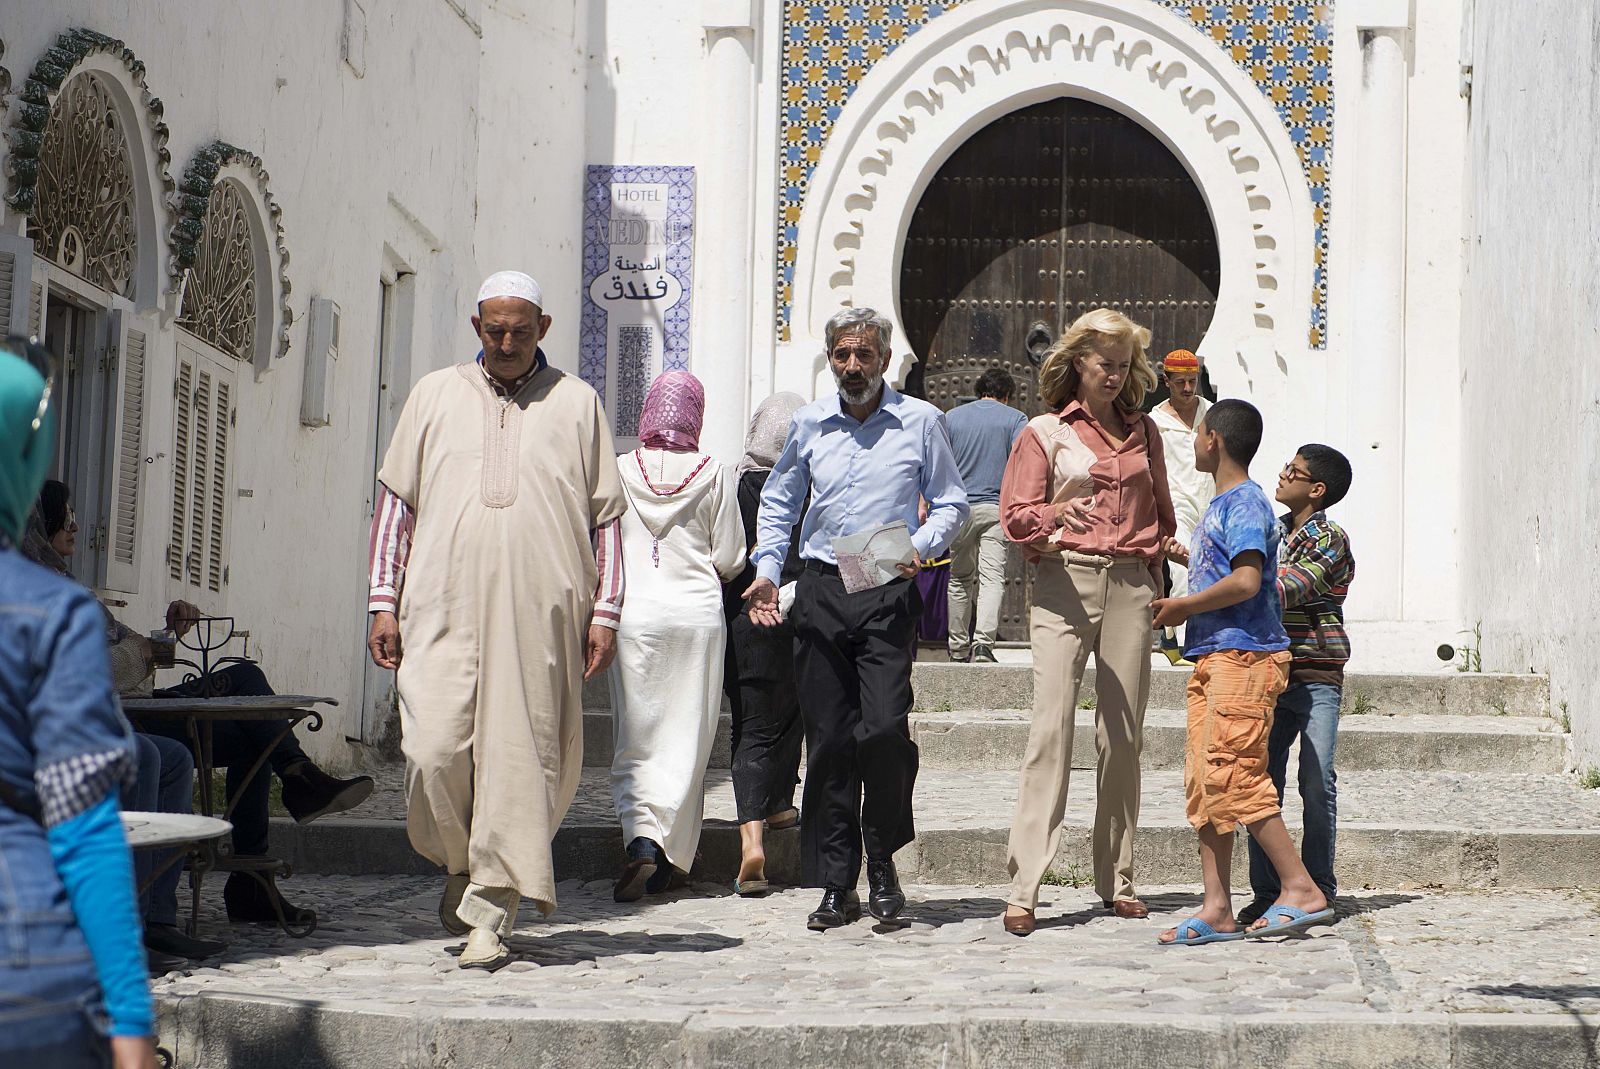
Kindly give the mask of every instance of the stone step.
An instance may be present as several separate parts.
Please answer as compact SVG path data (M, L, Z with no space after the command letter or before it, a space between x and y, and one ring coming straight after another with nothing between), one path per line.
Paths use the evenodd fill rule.
M1338 875L1343 885L1354 887L1535 888L1600 889L1600 792L1582 790L1570 776L1500 776L1447 772L1351 772L1341 776ZM1007 838L1015 800L1016 773L959 772L929 768L919 776L916 799L918 838L896 857L905 879L964 884L991 883L1005 879ZM424 873L434 868L411 851L405 836L402 799L391 771L359 818L328 819L303 827L281 819L273 821L272 850L300 871L340 874ZM1144 883L1192 883L1198 879L1194 834L1184 819L1181 772L1146 773L1137 843L1137 878ZM613 814L608 775L603 770L585 770L579 795L554 843L558 879L596 880L611 877L622 864L622 839ZM706 825L696 877L723 883L736 875L739 845L729 774L715 769L707 775ZM1063 882L1082 882L1092 870L1088 839L1094 811L1094 777L1080 773L1073 781L1060 848L1053 867ZM769 874L789 883L798 878L798 833L792 830L769 837ZM1284 815L1292 829L1299 825L1299 799L1291 794ZM1242 835L1235 856L1235 882L1245 879Z
M1538 675L1442 672L1409 674L1349 673L1343 689L1345 713L1393 715L1445 714L1454 716L1549 717L1548 679ZM1032 707L1033 668L1031 664L966 664L918 661L913 671L915 709L931 713L975 709L1027 709ZM1192 670L1165 666L1153 668L1149 709L1180 709L1186 706L1185 692ZM1085 677L1081 694L1086 697L1094 692L1092 665Z
M1047 887L1036 934L1019 940L999 930L1006 887L906 884L908 927L892 930L864 921L820 935L802 928L817 892L797 889L745 900L704 885L628 904L612 903L609 882L560 885L557 913L545 919L526 903L507 945L518 960L492 977L455 968L461 941L437 925L438 877L329 877L295 879L294 900L318 910L319 928L303 941L258 926L224 926L220 885L208 883L201 907L201 929L231 941L225 955L153 980L159 1040L181 1069L311 1068L404 1069L784 1066L793 1069L1059 1069L1553 1069L1596 1064L1600 993L1586 972L1600 951L1595 925L1575 924L1572 896L1548 892L1357 893L1341 898L1339 922L1304 939L1242 941L1190 950L1159 950L1155 935L1199 905L1193 888L1145 888L1151 920L1110 918L1086 891Z
M1567 759L1568 738L1551 719L1438 716L1422 717L1347 715L1340 720L1336 765L1340 773L1391 770L1557 774L1564 770ZM924 768L1016 771L1024 758L1031 717L1026 711L915 713L910 722ZM1147 771L1182 770L1187 732L1184 712L1152 709L1145 714L1142 765ZM1095 712L1081 708L1076 715L1073 755L1074 769L1095 768ZM1289 768L1297 768L1297 750L1290 750Z
M1427 673L1349 673L1343 691L1345 714L1428 715L1547 718L1551 715L1548 680L1543 675L1443 672ZM1032 663L961 664L944 661L919 661L913 666L914 709L927 712L1032 708ZM1149 709L1183 709L1186 704L1186 688L1192 669L1162 665L1153 668ZM611 709L610 693L604 677L584 684L583 699L586 710L602 711ZM1092 662L1085 675L1081 695L1086 697L1094 693L1095 670Z
M1560 773L1567 759L1567 737L1550 718L1514 717L1464 717L1441 714L1424 717L1346 715L1341 721L1336 764L1341 771L1413 770L1506 773ZM1016 771L1024 756L1031 714L1023 709L946 713L914 712L910 727L920 749L923 767L962 770ZM1152 708L1145 717L1143 763L1147 771L1182 769L1186 735L1186 713ZM609 767L614 747L613 715L609 710L591 710L584 717L584 764L593 768ZM1090 709L1077 711L1073 756L1074 768L1089 769L1095 766L1095 713ZM721 718L708 767L723 770L731 766L731 721L725 713Z

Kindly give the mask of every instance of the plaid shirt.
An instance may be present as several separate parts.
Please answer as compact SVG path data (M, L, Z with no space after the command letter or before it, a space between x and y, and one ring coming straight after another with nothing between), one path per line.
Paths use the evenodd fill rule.
M1344 667L1352 647L1344 624L1343 605L1355 573L1355 563L1345 531L1319 510L1297 531L1291 531L1291 520L1287 515L1278 521L1282 542L1278 562L1278 589L1283 608L1283 622L1290 639L1292 657L1291 682L1322 682L1342 684Z

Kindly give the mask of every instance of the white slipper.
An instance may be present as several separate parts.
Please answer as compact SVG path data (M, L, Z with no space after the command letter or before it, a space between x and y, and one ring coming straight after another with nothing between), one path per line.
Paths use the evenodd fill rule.
M470 933L467 942L458 959L458 967L462 969L477 969L492 972L510 963L512 956L495 931L487 928L473 928Z

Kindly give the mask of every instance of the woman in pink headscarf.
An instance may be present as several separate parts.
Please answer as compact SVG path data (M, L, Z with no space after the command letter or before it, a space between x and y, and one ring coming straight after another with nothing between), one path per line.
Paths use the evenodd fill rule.
M685 371L668 371L657 378L648 391L638 426L641 447L618 458L620 477L631 503L620 524L627 593L618 636L618 654L609 671L615 730L612 788L628 858L614 888L614 899L624 903L666 889L675 870L689 871L694 861L702 823L704 775L720 715L725 628L720 584L737 575L745 562L745 541L732 471L697 450L705 403L700 381Z

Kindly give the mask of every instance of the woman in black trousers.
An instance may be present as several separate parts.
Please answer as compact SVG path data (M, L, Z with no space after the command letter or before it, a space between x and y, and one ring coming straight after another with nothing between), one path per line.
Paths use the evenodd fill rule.
M775 629L751 625L742 595L755 579L755 570L747 565L745 572L723 587L728 629L724 685L732 715L732 774L741 838L741 867L733 889L741 896L756 896L770 889L765 874L764 830L791 828L798 823L799 814L793 803L803 736L794 677L792 626L786 621ZM793 412L805 402L795 393L778 393L757 407L747 434L744 456L738 466L738 499L748 547L754 547L761 492L786 439ZM782 575L784 589L790 591L801 567L798 522Z

